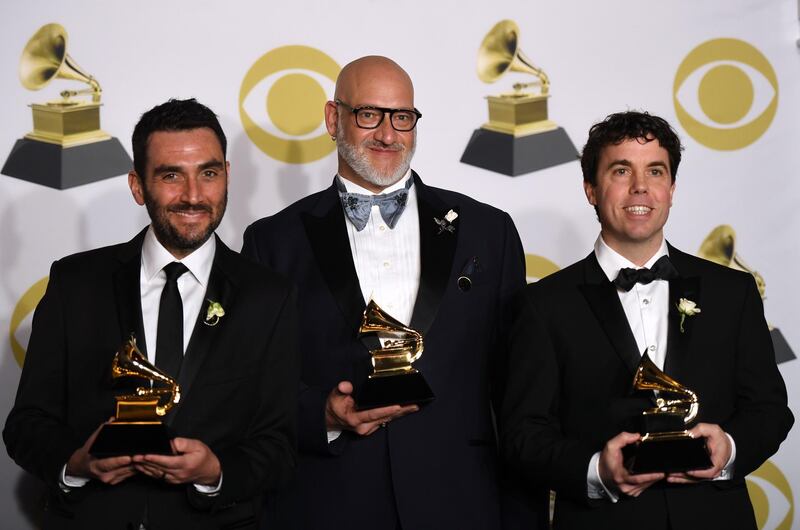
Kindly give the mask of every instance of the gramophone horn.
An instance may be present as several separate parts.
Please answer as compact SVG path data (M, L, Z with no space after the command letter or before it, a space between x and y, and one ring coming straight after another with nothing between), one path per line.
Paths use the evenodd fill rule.
M526 57L519 47L518 43L520 31L516 23L511 20L503 20L495 25L487 34L481 44L478 54L478 76L483 82L492 83L501 77L508 71L513 71L532 74L538 77L541 81L542 94L546 94L549 89L549 79L542 69L535 66L531 60Z
M710 232L701 245L698 254L700 257L724 266L752 274L755 278L758 289L762 299L765 294L765 282L761 274L749 267L735 251L735 245L736 235L734 229L728 225L719 225Z
M25 46L20 60L19 71L20 80L24 87L31 90L38 90L44 87L54 78L58 78L79 81L87 84L92 88L86 92L93 92L93 99L98 102L101 91L99 83L81 68L67 52L68 34L61 24L52 23L41 27L31 38Z

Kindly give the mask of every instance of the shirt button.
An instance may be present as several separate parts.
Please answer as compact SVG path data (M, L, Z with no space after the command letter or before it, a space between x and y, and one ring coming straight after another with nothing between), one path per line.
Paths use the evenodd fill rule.
M386 227L385 225L380 225L379 227L379 231L381 231L381 232L385 231Z
M385 261L384 263L383 261L383 267L389 269L391 265L389 261Z
M654 345L650 345L648 349L651 351L655 351L656 350L656 346Z
M645 306L649 305L650 302L649 299L644 298L642 302Z

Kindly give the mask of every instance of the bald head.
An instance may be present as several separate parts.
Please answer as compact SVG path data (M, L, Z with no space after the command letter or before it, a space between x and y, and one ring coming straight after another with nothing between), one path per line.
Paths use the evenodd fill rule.
M413 108L414 104L413 99L414 93L413 84L409 75L396 63L390 59L382 56L365 56L349 63L342 69L336 81L335 98L356 106L368 104L377 105L378 101L354 101L353 98L374 98L390 92L403 99L402 106L399 102L389 105L381 105L379 106Z

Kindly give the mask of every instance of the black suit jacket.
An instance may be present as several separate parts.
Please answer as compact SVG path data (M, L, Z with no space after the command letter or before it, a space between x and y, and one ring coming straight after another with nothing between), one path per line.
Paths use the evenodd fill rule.
M425 186L415 173L420 227L421 281L410 325L424 334L424 353L414 366L422 372L437 398L431 403L364 438L347 431L329 446L325 432L325 399L340 380L349 380L358 385L368 373L369 352L356 335L365 305L348 242L344 215L335 186L300 200L274 216L257 221L245 231L243 253L294 279L299 289L302 365L299 413L300 462L293 485L268 506L273 528L395 528L399 520L404 530L457 528L482 530L500 528L504 510L519 527L535 528L528 506L512 500L499 486L496 442L491 406L496 372L503 369L505 353L501 339L508 325L507 310L510 297L524 285L524 261L520 240L509 215L460 194ZM439 232L434 218L442 219L450 209L458 213L453 232ZM456 280L464 272L471 276L472 289L460 291Z
M606 441L623 430L633 431L629 420L643 409L643 404L630 396L633 374L641 358L614 286L606 277L592 252L587 258L526 288L519 301L512 336L512 365L502 417L504 450L510 462L535 484L546 484L556 491L555 528L642 528L667 528L667 520L673 529L711 528L755 528L755 521L743 478L775 452L793 424L783 381L775 364L772 343L764 317L761 299L750 275L708 262L669 247L669 254L681 277L670 282L668 340L665 372L699 394L700 406L698 421L719 424L736 442L735 470L733 480L671 486L661 481L636 498L621 496L620 502L588 502L586 477L590 456L602 449ZM683 297L695 301L703 312L686 319L683 334L679 328L678 300Z
M205 298L222 303L226 315L214 326L204 325L205 303L194 327L179 376L182 393L181 403L168 413L167 421L176 435L199 439L208 445L220 460L224 480L218 497L201 496L192 485L170 486L138 474L113 487L94 481L64 494L58 484L61 468L92 432L113 414L115 403L110 374L111 359L133 331L145 349L139 288L143 231L130 242L69 256L52 264L48 288L34 315L33 329L15 403L2 433L10 456L22 467L45 481L50 488L44 526L48 528L137 528L145 511L149 529L256 527L264 491L288 482L295 460L295 416L299 358L296 352L296 298L287 282L228 249L219 239Z

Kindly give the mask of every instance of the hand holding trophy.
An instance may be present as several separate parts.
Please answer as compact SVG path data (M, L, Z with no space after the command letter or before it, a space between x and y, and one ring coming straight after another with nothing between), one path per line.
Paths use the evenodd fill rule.
M116 354L111 364L112 380L127 377L136 377L149 380L151 384L137 387L133 393L116 396L116 413L114 419L102 427L89 451L92 456L99 457L140 454L173 454L168 428L161 420L171 408L180 402L180 388L175 379L152 365L136 346L136 338L132 335Z

